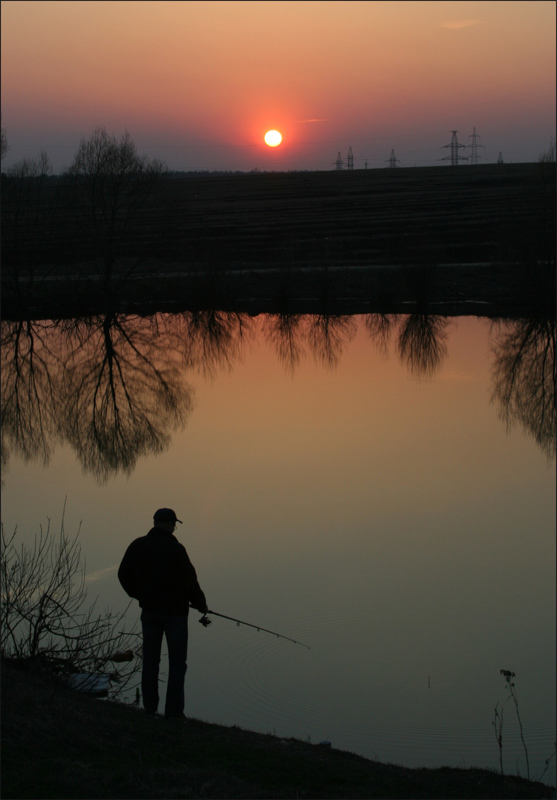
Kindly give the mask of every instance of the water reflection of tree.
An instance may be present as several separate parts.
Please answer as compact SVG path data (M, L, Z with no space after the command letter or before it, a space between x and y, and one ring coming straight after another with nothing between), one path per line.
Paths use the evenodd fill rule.
M320 314L309 317L308 339L313 355L317 361L328 367L333 367L337 365L344 347L354 336L356 332L356 326L354 318L350 316Z
M93 473L99 481L106 481L111 474L122 470L129 475L142 455L162 452L169 444L171 431L184 425L192 408L192 389L183 383L174 333L164 317L143 318L109 315L87 323L79 323L71 335L76 345L73 357L66 370L66 389L63 437L73 445L85 470Z
M401 359L408 367L413 375L424 377L431 377L441 364L448 352L446 343L449 320L443 316L416 313L408 316L403 320L398 331L397 350Z
M171 433L185 424L193 407L193 391L184 381L185 369L195 369L210 375L218 368L231 367L238 357L249 326L249 317L234 313L205 311L186 313L178 316L158 315L147 318L110 313L91 319L51 323L29 322L2 322L2 462L7 463L10 452L18 452L26 460L39 458L47 463L56 442L67 441L73 446L84 469L103 482L120 470L130 473L142 455L161 452L169 445Z
M60 347L61 341L55 326L48 322L14 321L1 321L1 362L2 465L6 466L10 452L15 451L26 461L38 458L47 464L51 455L53 438L59 432L59 419L62 400L61 390L63 366L63 352Z
M58 322L2 322L2 463L12 450L26 459L39 459L47 463L56 441L68 441L73 446L84 469L103 481L120 470L130 473L141 456L162 451L169 445L171 433L185 425L193 407L193 390L184 382L184 371L194 369L211 376L217 369L230 368L241 356L244 342L249 339L253 328L250 316L231 312L199 311L175 315L157 315L149 318L109 314L86 321ZM555 320L503 322L494 346L495 357L493 398L499 403L501 416L509 426L519 420L549 456L555 456ZM263 320L263 331L290 372L299 364L306 346L317 362L328 367L336 365L344 347L357 331L354 317L328 315L270 315ZM386 350L392 332L396 330L396 348L403 362L417 375L431 376L445 358L448 318L415 313L399 321L395 316L368 315L364 325L380 349Z
M518 421L528 431L549 458L554 458L556 451L556 422L555 389L556 378L555 345L556 334L555 319L525 319L516 321L500 321L500 330L492 347L494 354L492 399L499 404L499 415L509 429Z
M174 333L177 346L181 352L184 365L210 376L219 368L231 368L242 354L242 346L251 329L250 319L246 314L233 312L206 310L184 312L176 317L174 323Z
M396 349L401 360L414 376L431 377L440 366L448 351L446 342L448 333L449 318L423 313L414 313L399 319L398 315L368 314L364 317L364 326L380 352L386 354L393 331L397 331Z
M265 316L264 330L266 338L274 348L280 361L284 364L288 372L293 374L305 351L303 343L304 335L304 324L305 316L301 314L284 314L270 314Z
M275 349L279 358L289 372L293 373L305 351L303 343L307 344L316 361L326 367L336 367L346 343L352 339L356 331L356 324L354 318L349 316L324 314L313 315L276 314L267 316L265 323L265 336Z
M388 350L388 346L392 330L398 318L397 315L390 315L378 313L366 314L364 318L364 323L365 327L380 353L386 354Z

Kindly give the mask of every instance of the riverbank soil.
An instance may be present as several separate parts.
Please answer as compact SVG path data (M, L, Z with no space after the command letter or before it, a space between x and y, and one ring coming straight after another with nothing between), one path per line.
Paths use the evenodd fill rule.
M375 761L329 747L190 719L184 722L148 716L134 707L98 700L71 690L38 672L2 665L2 797L7 798L259 798L537 798L555 797L553 787L484 769L470 768L411 769Z

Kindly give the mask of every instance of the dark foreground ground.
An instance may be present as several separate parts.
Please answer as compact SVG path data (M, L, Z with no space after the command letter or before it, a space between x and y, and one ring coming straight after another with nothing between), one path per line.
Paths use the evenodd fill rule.
M502 264L483 264L418 265L315 269L311 268L272 268L212 273L204 271L183 273L177 270L115 280L107 289L96 277L63 279L34 279L32 283L23 282L17 288L6 277L2 289L2 318L6 320L71 318L120 313L148 316L157 313L180 313L185 311L216 310L252 314L310 314L331 315L376 314L414 314L450 316L474 316L513 318L555 314L556 276L554 263Z
M5 319L20 316L64 316L99 312L108 292L119 309L147 313L209 307L258 313L400 313L416 311L445 314L524 314L532 290L555 275L555 164L523 164L292 173L225 175L191 175L163 182L128 218L121 218L108 238L84 210L78 213L62 184L48 183L30 211L13 187L3 185L2 220L2 313ZM553 290L544 286L542 293L546 298Z
M6 666L2 671L2 798L512 798L553 798L556 792L552 787L483 769L411 769L367 760L354 754L299 741L191 720L183 724L145 716L135 708L97 700L65 689L41 677Z

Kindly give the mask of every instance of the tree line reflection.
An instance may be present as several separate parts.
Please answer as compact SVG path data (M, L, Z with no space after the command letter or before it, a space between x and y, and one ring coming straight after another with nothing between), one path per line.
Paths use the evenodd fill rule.
M529 433L551 460L556 455L556 401L555 319L522 319L517 321L500 321L493 346L493 385L492 398L497 404L499 416L509 429L518 423Z
M264 315L260 326L249 315L231 312L199 311L145 317L112 313L84 320L2 322L2 466L6 467L11 453L47 464L57 444L66 443L73 448L84 471L103 483L120 471L130 474L141 457L165 451L174 432L185 427L194 407L195 390L185 379L191 372L211 376L224 369L231 369L260 330L287 371L293 374L308 353L322 366L333 369L357 331L357 319L347 315ZM497 405L499 417L509 427L519 423L536 441L549 458L555 457L555 319L542 319L494 322L492 399ZM386 353L393 339L396 353L413 377L431 378L446 359L449 318L419 313L401 316L373 314L362 317L365 329L379 351Z

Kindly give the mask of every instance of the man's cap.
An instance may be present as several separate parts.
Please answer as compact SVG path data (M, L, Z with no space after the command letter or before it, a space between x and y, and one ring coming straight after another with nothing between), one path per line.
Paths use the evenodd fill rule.
M171 522L177 522L182 523L182 521L178 519L175 512L171 509L165 508L161 508L156 511L154 515L154 521Z

